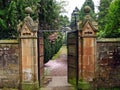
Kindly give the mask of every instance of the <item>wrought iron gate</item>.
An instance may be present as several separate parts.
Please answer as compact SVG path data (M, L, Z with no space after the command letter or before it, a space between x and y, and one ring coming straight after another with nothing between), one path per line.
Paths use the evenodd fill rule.
M67 38L67 42L68 56L68 82L71 84L75 85L77 88L78 84L78 31L72 31L74 32L69 32Z
M44 74L44 46L43 37L43 33L42 32L38 32L38 75L39 85L42 85Z

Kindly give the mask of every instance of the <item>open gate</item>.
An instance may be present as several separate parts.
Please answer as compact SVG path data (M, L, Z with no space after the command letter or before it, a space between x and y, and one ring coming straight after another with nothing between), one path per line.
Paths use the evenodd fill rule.
M43 33L46 32L65 32L68 30L39 30L38 33L38 74L39 86L42 86L43 85L44 75L44 40Z
M68 82L71 84L75 85L77 88L78 84L78 31L70 31L72 32L68 32L67 37L67 41L68 57ZM44 62L43 64L44 60L44 52L43 47L44 49L43 45L44 47L43 38L43 32L55 32L53 31L62 32L59 30L48 30L50 31L46 30L40 30L42 31L38 31L38 69L39 67L38 72L38 77L40 85L42 85L42 83L44 75Z
M38 75L39 85L40 87L43 83L44 73L44 46L43 37L43 33L42 32L38 32Z
M77 88L78 84L78 31L71 31L73 32L69 32L67 38L67 42L68 56L68 82L71 84L75 85Z

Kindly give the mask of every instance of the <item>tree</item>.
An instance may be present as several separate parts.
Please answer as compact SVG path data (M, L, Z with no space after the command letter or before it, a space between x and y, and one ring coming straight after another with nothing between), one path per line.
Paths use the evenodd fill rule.
M61 12L61 8L62 4L61 6L62 3L58 3L57 1L53 0L41 0L40 3L40 9L39 13L40 11L39 16L40 28L43 29L57 29L59 25L59 17Z
M120 15L119 10L120 12L120 5L119 7L120 3L120 0L114 0L111 4L108 11L107 18L107 22L105 26L105 33L104 31L105 35L104 37L115 38L120 37Z
M106 18L110 4L112 1L113 0L100 0L100 6L98 7L99 11L98 16L98 22L99 28L98 26L99 30L99 34L98 32L99 37L104 37L104 32L105 26L107 22L107 18Z
M62 7L64 2L60 2L60 3L55 0L41 0L40 2L39 17L39 25L40 23L39 27L40 25L39 29L44 30L54 30L59 29L60 25L64 24L63 23L63 20L68 19L66 17L63 19L64 18L60 16L62 15L60 15L62 11ZM58 51L62 44L62 37L63 37L61 33L57 33L59 37L60 38L58 38L54 40L56 41L52 42L49 40L48 39L50 35L54 34L54 32L46 32L43 34L44 38L44 52L45 50L44 55L44 61L45 63L49 61L56 52Z
M4 0L6 1L1 1L0 4L1 4L0 11L0 17L1 15L0 22L0 27L1 25L0 29L1 31L0 32L1 36L0 37L1 39L6 38L10 37L9 38L14 37L13 33L14 34L16 34L13 29L15 29L14 26L15 28L16 18L17 20L16 12L17 8L16 10L16 2L15 1L11 1L11 2L8 0Z
M37 4L39 0L1 0L0 3L0 36L1 34L0 39L8 39L17 38L18 36L17 27L16 27L19 22L18 22L20 19L22 22L25 16L25 12L24 9L29 6L31 6L31 7L35 13L32 14L32 18L35 19L39 18L38 17L37 12Z
M92 9L91 10L90 14L92 18L96 18L95 17L94 4L95 3L91 0L86 0L83 5L79 13L79 19L82 20L85 15L84 11L84 7L87 6L88 6Z
M38 19L38 2L41 0L17 0L17 9L20 14L18 15L18 19L21 20L23 20L25 16L25 10L23 10L27 7L31 7L33 11L32 15L31 16L34 20Z
M68 27L70 25L69 18L66 16L60 15L59 20L60 26L63 27Z

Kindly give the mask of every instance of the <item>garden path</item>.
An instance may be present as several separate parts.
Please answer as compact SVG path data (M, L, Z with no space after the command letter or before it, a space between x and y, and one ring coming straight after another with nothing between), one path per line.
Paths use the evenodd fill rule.
M45 70L46 78L48 79L48 83L44 86L45 87L40 89L43 90L75 90L69 83L68 85L67 78L67 51L66 47L62 47L59 52L60 52L58 56L59 57L55 59L57 60L51 60L47 63L45 65Z

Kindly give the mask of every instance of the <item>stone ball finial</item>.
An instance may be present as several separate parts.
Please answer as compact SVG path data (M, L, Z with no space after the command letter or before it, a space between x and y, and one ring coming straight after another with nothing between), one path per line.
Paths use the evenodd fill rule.
M89 6L85 6L84 9L85 14L86 13L90 13L91 9Z
M29 14L33 13L33 9L32 11L31 7L26 7L25 10L26 13Z

